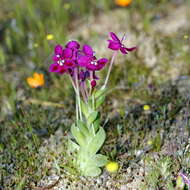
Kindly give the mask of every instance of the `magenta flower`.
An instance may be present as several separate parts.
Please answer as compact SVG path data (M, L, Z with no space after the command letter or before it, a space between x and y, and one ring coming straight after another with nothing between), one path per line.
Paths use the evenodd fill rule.
M62 66L56 63L54 63L50 65L49 70L51 72L55 72L60 74L64 74L67 70L68 69L64 66Z
M59 70L60 65L56 63L54 63L50 65L49 70L51 72L58 72Z
M72 40L74 41L70 41L66 44L66 48L75 49L79 49L80 48L80 44L76 41Z
M86 64L86 68L91 71L97 71L102 69L108 61L106 58L102 58L98 60L97 61L95 57L94 59L90 60L86 60L88 61L84 64Z
M68 69L72 69L76 66L75 62L73 58L73 52L74 50L70 48L68 48L62 49L64 48L60 45L56 45L54 50L54 54L52 58L54 62L54 63L50 65L49 71L52 72L56 72L60 74L61 74L65 73Z
M121 40L117 37L115 33L111 32L110 31L110 36L112 39L113 40L108 40L109 44L108 43L108 48L112 49L112 50L116 51L120 50L122 54L128 54L128 51L132 51L136 49L136 47L128 48L123 44L122 45L122 40Z
M52 58L54 60L52 61L57 61L61 58L63 50L63 47L60 45L56 45L54 50L54 54Z
M108 59L104 58L102 58L98 60L97 59L94 55L94 53L91 47L92 46L86 45L84 45L82 51L81 53L80 51L78 58L78 62L79 66L84 67L88 70L93 71L101 70L105 65L108 61Z
M87 56L93 57L94 55L94 53L92 47L86 44L84 45L83 46L83 50L82 48L83 53Z

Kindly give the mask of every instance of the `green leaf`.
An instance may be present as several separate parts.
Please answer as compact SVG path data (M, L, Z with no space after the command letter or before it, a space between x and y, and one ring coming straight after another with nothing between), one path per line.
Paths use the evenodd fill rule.
M68 152L72 152L71 153L77 150L79 150L79 145L78 145L71 140L69 138L68 143Z
M107 89L105 88L101 89L100 89L96 91L95 91L94 95L95 99L99 98L100 96L105 95L105 94L107 91Z
M87 167L87 171L86 169L84 173L85 176L94 177L100 175L101 171L101 169L97 167L89 167L88 169Z
M87 119L87 121L89 125L93 123L96 119L98 115L98 112L97 111L93 111L93 113L92 111Z
M101 96L96 100L95 107L97 109L102 105L105 100L105 95Z
M81 108L82 112L86 118L89 116L89 112L90 110L88 106L85 102L81 101Z
M95 120L93 124L94 130L95 132L99 129L100 125L100 115L99 112L96 120Z
M79 128L75 127L75 125L74 123L71 127L71 132L77 142L80 146L85 146L86 145L85 140L85 139L84 135L80 132Z
M95 154L97 155L94 155L93 159L92 157L93 166L101 167L106 165L108 162L108 157L104 155L100 154Z
M88 136L89 136L89 132L88 128L87 128L85 123L83 121L79 120L78 121L77 123L78 127L83 134L83 135Z
M94 155L96 154L103 144L105 140L106 136L104 129L101 127L97 133L93 138L86 148L89 152L89 154Z
M94 155L91 157L90 158L88 154L86 165L85 168L96 167L101 167L106 165L108 161L108 157L104 155L100 154L95 154L97 155Z

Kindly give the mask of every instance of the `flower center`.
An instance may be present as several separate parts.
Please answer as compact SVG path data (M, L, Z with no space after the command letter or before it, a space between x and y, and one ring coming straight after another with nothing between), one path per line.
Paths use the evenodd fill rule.
M63 60L61 60L57 62L60 66L64 66L63 65L65 61Z
M120 47L125 48L125 45L123 44L120 45L122 46Z
M91 61L90 63L91 65L95 65L95 67L98 63L95 61Z

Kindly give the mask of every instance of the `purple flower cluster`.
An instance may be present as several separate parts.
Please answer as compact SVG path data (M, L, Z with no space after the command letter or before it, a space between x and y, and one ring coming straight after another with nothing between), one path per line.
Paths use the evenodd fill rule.
M69 41L64 47L60 45L56 45L54 50L54 54L52 58L53 62L50 66L49 70L50 72L54 72L59 74L63 74L66 73L70 75L76 86L76 80L83 84L86 79L90 79L92 88L96 86L96 81L98 78L95 73L95 72L100 70L104 68L108 61L108 59L104 58L97 59L91 46L90 46L86 44L81 47L79 43L76 41ZM110 33L111 40L108 40L109 44L108 43L108 48L113 50L116 51L121 51L122 54L126 54L130 51L132 51L136 49L136 47L128 48L122 43L124 39L124 36L121 40L117 37L115 33L111 32ZM109 70L107 75L105 84L106 84L112 67L115 56L115 54L114 54L111 61Z
M88 44L83 45L81 49L80 48L80 44L76 41L71 41L67 43L65 47L63 47L60 45L56 45L54 50L54 54L52 58L54 63L50 65L49 71L51 72L55 72L61 74L68 73L72 75L73 72L75 68L80 68L79 78L83 81L90 76L90 72L92 72L94 77L94 79L98 79L95 76L95 71L99 71L100 70L105 66L108 61L109 60L105 58L97 59L91 46L87 45Z

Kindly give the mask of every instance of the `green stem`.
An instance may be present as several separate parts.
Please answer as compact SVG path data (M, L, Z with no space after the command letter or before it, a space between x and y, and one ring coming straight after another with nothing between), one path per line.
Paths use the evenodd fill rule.
M69 78L71 82L75 92L76 96L76 118L78 122L79 118L79 114L78 107L77 101L78 102L77 92L77 88L76 87L73 79L69 73Z
M77 100L79 111L80 120L82 120L82 116L81 105L80 94L79 90L78 77L78 72L76 71L79 71L75 69L74 72L75 81L76 85L76 89L77 93L76 92L77 98L78 102Z
M78 107L78 102L77 104L78 100L77 95L76 93L76 118L78 122L79 118L79 114Z
M73 79L69 73L69 78L71 82L76 94L77 94L77 90L74 82Z
M95 110L95 98L93 93L92 96L92 109ZM92 122L93 134L95 136L94 124Z
M112 58L111 59L110 65L108 71L105 81L104 86L103 84L103 88L105 88L108 82L108 81L111 71L115 58L118 52L116 50L113 54Z

